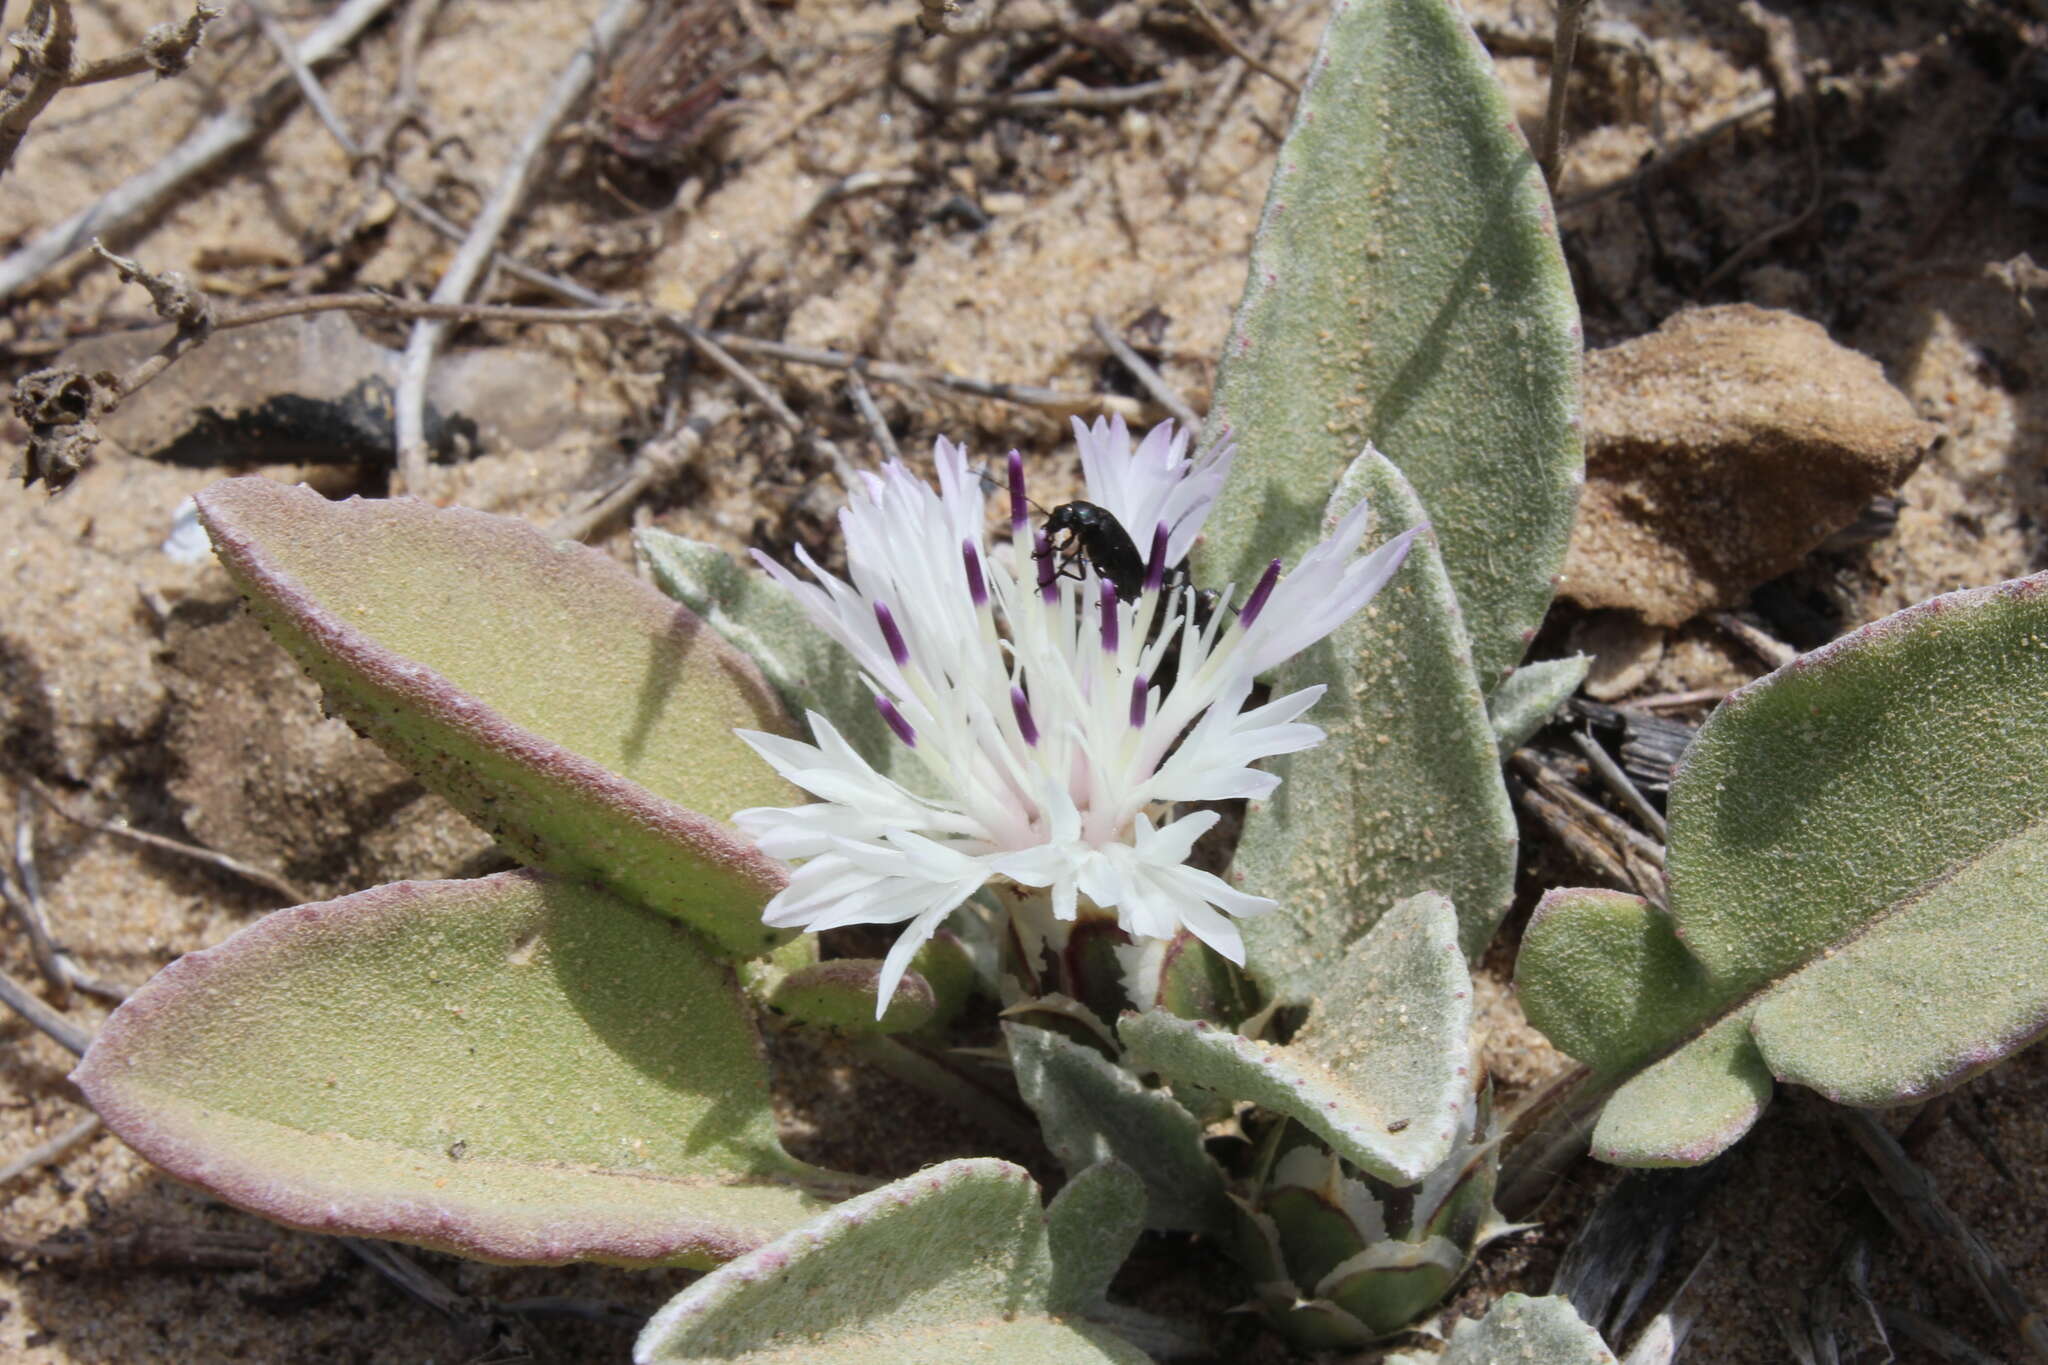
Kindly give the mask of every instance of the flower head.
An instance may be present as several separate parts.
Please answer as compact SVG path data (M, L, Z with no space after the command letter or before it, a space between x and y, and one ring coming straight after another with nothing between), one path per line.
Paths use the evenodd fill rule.
M940 438L935 449L936 491L897 462L864 477L841 516L850 583L822 569L798 547L810 583L757 552L756 559L859 664L887 725L929 772L931 795L917 794L875 770L822 715L808 715L815 743L741 731L762 758L818 801L801 807L744 809L733 818L771 856L804 861L763 914L770 925L815 931L857 923L908 923L886 960L880 1000L885 1004L917 948L973 893L995 878L1048 890L1055 917L1074 919L1083 896L1141 942L1187 930L1236 963L1244 956L1235 920L1274 906L1186 863L1195 840L1219 819L1213 810L1169 818L1174 803L1265 797L1280 780L1252 763L1320 743L1322 731L1297 719L1325 690L1317 685L1244 709L1258 675L1325 637L1369 601L1405 558L1414 529L1357 558L1368 512L1362 502L1285 577L1277 559L1233 613L1230 589L1212 609L1172 573L1192 546L1230 468L1229 444L1190 458L1188 434L1162 424L1134 446L1122 420L1074 425L1090 499L1125 531L1148 566L1141 589L1126 596L1083 555L1062 565L1030 521L1021 457L1010 455L1008 544L991 551L983 489L962 448Z

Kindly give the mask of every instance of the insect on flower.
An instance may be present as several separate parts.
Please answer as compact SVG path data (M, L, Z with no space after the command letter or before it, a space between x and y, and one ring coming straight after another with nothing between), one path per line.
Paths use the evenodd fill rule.
M887 727L926 772L918 793L880 773L823 715L807 716L815 744L744 730L740 735L786 778L818 799L805 806L738 811L734 821L769 854L801 863L763 913L768 924L816 931L857 923L906 923L883 969L878 1013L918 947L973 893L992 880L1043 890L1037 909L1012 912L1022 942L1045 942L1082 914L1111 916L1134 941L1168 940L1184 928L1236 963L1244 961L1237 921L1274 905L1186 862L1196 839L1220 818L1208 809L1174 817L1178 803L1266 797L1280 780L1252 763L1319 744L1323 732L1297 720L1325 689L1315 685L1245 708L1257 678L1327 635L1367 603L1403 561L1415 529L1357 557L1368 511L1361 503L1284 578L1275 559L1235 611L1202 611L1181 567L1222 487L1234 453L1227 443L1190 457L1189 435L1162 424L1136 444L1120 420L1075 428L1089 498L1032 527L1021 455L1010 453L1008 544L989 545L983 491L961 448L941 438L935 448L936 491L897 462L864 477L841 516L850 582L823 570L799 547L809 582L757 552L756 559L860 665ZM1051 546L1062 520L1084 553L1061 556ZM1142 573L1133 574L1134 528L1150 528ZM1113 524L1132 553L1105 538Z

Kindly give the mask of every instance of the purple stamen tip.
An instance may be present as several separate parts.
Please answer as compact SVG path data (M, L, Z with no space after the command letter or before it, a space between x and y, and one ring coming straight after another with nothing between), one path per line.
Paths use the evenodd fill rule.
M1010 500L1010 517L1013 530L1020 530L1028 522L1028 500L1025 493L1024 470L1020 451L1014 449L1008 453L1008 473Z
M1100 623L1102 647L1106 652L1115 653L1118 648L1118 630L1117 593L1113 583L1105 579L1100 581Z
M1281 570L1281 561L1277 558L1271 561L1252 593L1238 613L1240 624L1247 628L1251 626L1262 611L1276 584Z
M874 603L875 616L893 660L899 667L908 664L910 656L907 645L887 605L880 601Z
M1157 592L1163 586L1166 568L1166 555L1170 529L1163 521L1156 525L1147 565L1147 573L1144 586L1145 592Z
M963 561L972 600L977 608L987 606L989 598L979 555L972 540L962 540Z
M1034 534L1034 556L1037 567L1037 583L1043 599L1047 604L1056 603L1058 596L1056 581L1057 572L1049 541L1044 531Z
M874 698L877 709L896 736L908 747L914 748L916 743L914 730L895 705L888 697L878 694Z
M1021 687L1013 685L1011 689L1011 700L1014 714L1022 737L1028 746L1036 747L1039 739L1039 733L1032 715L1028 698Z
M1133 729L1142 728L1147 718L1149 685L1148 680L1142 673L1134 677L1130 704L1129 723Z

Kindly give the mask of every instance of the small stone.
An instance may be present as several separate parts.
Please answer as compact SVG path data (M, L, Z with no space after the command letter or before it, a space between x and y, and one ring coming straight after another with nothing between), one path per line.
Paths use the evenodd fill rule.
M1665 630L1647 624L1628 611L1596 611L1574 625L1570 635L1570 649L1590 656L1592 661L1582 688L1595 701L1609 702L1633 692L1647 682L1664 655Z
M1829 535L1854 521L1874 496L1891 491L1918 464L1936 434L1870 358L1835 343L1811 320L1746 305L1732 305L1678 313L1656 332L1589 355L1586 366L1587 479L1561 584L1561 593L1588 608L1631 608L1652 625L1678 625L1706 609L1739 605L1752 588L1793 568Z

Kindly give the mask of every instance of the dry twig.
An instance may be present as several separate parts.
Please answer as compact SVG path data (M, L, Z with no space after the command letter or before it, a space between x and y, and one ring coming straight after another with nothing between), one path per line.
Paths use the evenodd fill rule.
M1297 98L1302 92L1301 85L1248 50L1213 13L1202 0L1184 0L1203 27L1223 49L1247 67L1280 84Z
M1832 1111L1871 1162L1873 1170L1864 1180L1885 1216L1905 1233L1923 1238L1961 1263L1987 1306L2025 1343L2036 1359L2048 1360L2048 1323L1986 1243L1947 1206L1926 1171L1911 1161L1883 1124L1867 1110L1843 1106Z
M431 296L434 302L453 303L466 300L495 254L498 241L532 183L540 154L574 104L582 98L595 75L600 54L611 48L638 9L639 0L609 0L585 42L556 78L541 108L529 122L511 160ZM399 489L421 486L428 461L424 414L428 372L448 325L430 321L416 324L402 358L395 397L394 434Z
M1582 17L1591 0L1558 0L1551 57L1548 99L1541 131L1538 160L1548 187L1555 192L1562 161L1562 135L1569 75L1574 61Z
M5 863L0 863L0 894L19 919L28 938L32 955L57 1009L69 1008L71 980L51 935L42 907L40 881L35 865L33 808L18 789L15 795L16 819L12 872Z
M1184 431L1195 432L1202 423L1185 399L1133 348L1111 326L1107 319L1098 314L1091 316L1091 328L1097 337L1161 407L1167 410Z
M586 540L615 518L623 515L649 490L674 478L696 458L708 433L729 413L729 407L715 400L699 406L679 426L642 444L626 476L610 489L589 501L585 506L564 514L549 527L548 534L553 538Z
M1758 233L1733 252L1702 281L1698 291L1704 293L1779 238L1803 226L1819 213L1824 195L1823 163L1810 88L1792 21L1750 0L1739 7L1744 17L1761 32L1765 40L1765 63L1783 115L1790 123L1801 141L1808 181L1806 204L1793 216Z
M88 829L122 838L210 865L276 892L288 904L305 903L309 896L286 878L219 852L162 835L134 828L121 821L104 821L80 813L63 802L40 783L18 771L15 778L31 793L64 819Z
M0 1165L0 1187L4 1187L25 1174L53 1163L100 1130L101 1122L97 1115L88 1115L57 1135Z
M8 973L0 970L0 1003L14 1010L27 1022L75 1055L81 1055L91 1041L91 1034L46 1004L22 983Z
M297 97L298 88L288 73L277 78L242 106L211 119L153 165L98 200L42 232L0 262L0 302L10 298L99 236L114 236L168 206L192 179L214 169L264 133ZM312 66L342 51L395 0L347 0L297 47L301 60Z
M0 88L0 173L4 173L33 121L71 80L75 58L76 28L68 0L33 0L25 29L10 38L16 50L15 62L4 88Z

